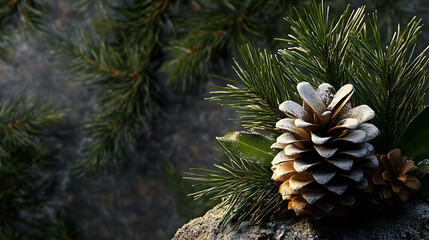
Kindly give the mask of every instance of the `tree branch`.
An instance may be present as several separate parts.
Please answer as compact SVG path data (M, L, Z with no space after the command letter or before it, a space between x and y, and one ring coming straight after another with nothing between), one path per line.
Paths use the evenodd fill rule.
M7 3L7 5L3 8L9 8L13 7L18 4L18 2L21 0L11 0L11 1Z
M220 30L215 33L215 37L219 37L223 35L229 30L233 28L237 23L237 22L241 21L245 18L246 18L249 13L249 9L247 7L238 17L229 23L228 24L226 28ZM196 46L190 49L181 57L180 57L179 61L180 63L183 59L204 48L209 44L205 43Z
M5 126L4 129L11 130L13 130L16 126L20 125L23 121L21 118L20 120L18 120L13 123L11 123Z
M81 56L86 62L102 71L110 73L114 76L117 77L123 77L127 76L127 73L122 72L117 69L115 69L109 68L100 64L99 64L93 60L83 54L76 48L75 51L75 53Z
M165 10L168 5L169 1L170 0L162 0L162 1L155 5L156 6L152 9L148 15L148 16L152 14L154 12L159 9L161 9L161 11L159 15L161 15Z

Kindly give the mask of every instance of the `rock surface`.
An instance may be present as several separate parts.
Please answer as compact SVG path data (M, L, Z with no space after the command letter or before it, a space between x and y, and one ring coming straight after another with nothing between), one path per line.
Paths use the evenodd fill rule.
M217 227L217 223L222 215L222 211L215 208L208 211L203 217L197 218L192 220L177 231L173 240L196 240L232 239L236 240L253 239L265 240L272 239L304 239L308 240L313 239L396 239L420 239L429 238L429 203L418 201L410 202L403 212L386 216L378 216L370 214L368 216L356 218L328 219L316 221L306 217L293 217L288 220L276 222L272 222L263 227L253 226L248 222L243 222L238 231L232 231L230 224L223 232Z

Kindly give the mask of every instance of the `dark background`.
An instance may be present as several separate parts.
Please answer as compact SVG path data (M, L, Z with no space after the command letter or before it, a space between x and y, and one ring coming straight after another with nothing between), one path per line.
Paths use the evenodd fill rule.
M51 47L43 37L17 33L13 37L16 47L5 61L0 61L0 97L16 99L21 96L32 96L60 104L61 110L68 110L66 120L55 129L55 140L59 151L57 168L46 174L43 184L55 186L53 196L45 210L47 214L53 216L61 209L84 230L86 239L170 239L178 228L191 219L202 214L215 203L204 201L193 202L192 198L185 196L192 191L191 183L182 180L183 173L192 167L211 167L217 157L222 156L222 151L216 145L215 136L222 136L230 131L242 130L235 121L227 120L237 118L237 114L231 110L203 99L209 96L210 85L215 84L225 85L225 83L210 76L207 84L200 90L195 90L183 95L172 90L167 86L163 86L164 102L164 112L147 137L140 137L134 151L127 152L123 163L117 172L93 177L75 178L67 168L78 161L83 135L82 124L95 113L96 93L85 87L69 80L69 75L60 67ZM74 0L59 0L49 2L51 9L49 24L66 32L90 25L92 20L99 17L95 9L82 13L75 11L73 7ZM400 10L409 16L414 14L428 22L429 18L425 11L429 5L429 1L402 1ZM377 4L373 1L369 3L369 10L377 7L380 13L387 16L381 20L390 26L397 21L390 16L399 15L389 5ZM231 69L225 69L215 74L235 78ZM420 43L426 46L429 32L425 27L424 36ZM351 7L357 7L366 2L356 0ZM158 79L165 78L165 73L160 73ZM335 3L345 6L340 0ZM225 66L232 66L232 62L228 62Z

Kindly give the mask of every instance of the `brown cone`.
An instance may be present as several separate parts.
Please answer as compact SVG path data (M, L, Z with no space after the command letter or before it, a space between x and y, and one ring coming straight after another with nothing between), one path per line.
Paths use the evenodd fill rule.
M417 177L418 172L418 168L414 165L414 161L409 160L401 155L400 149L394 149L386 155L376 155L380 162L379 166L371 170L369 173L371 180L366 191L370 193L371 202L375 204L380 211L386 211L393 210L399 207L402 207L405 202L409 199L410 195L421 187L420 183Z
M333 215L345 216L350 208L356 206L355 189L367 189L367 180L364 176L364 170L369 167L375 167L379 164L373 153L373 146L367 142L379 134L378 129L373 125L365 122L374 117L375 113L368 106L364 105L352 108L350 99L354 91L353 86L349 84L344 86L336 92L332 86L326 83L319 86L316 92L309 83L304 82L297 85L299 94L303 100L303 106L291 101L286 101L278 107L290 117L277 122L276 127L284 132L278 137L272 148L282 149L272 161L273 179L279 186L279 191L284 200L290 200L288 209L293 209L297 215L308 214L316 218Z

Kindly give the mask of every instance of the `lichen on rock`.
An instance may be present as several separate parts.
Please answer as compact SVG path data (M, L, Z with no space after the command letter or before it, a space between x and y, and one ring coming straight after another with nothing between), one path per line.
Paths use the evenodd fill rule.
M231 224L227 225L226 229L222 230L216 225L222 216L222 210L215 207L207 212L204 216L192 220L177 231L172 240L200 240L231 239L235 240L260 239L277 239L281 240L292 239L375 239L380 240L387 239L422 239L429 236L429 203L421 201L411 201L405 208L403 212L390 215L375 215L376 213L351 217L347 219L331 218L320 220L315 220L309 217L293 217L288 220L271 222L262 227L251 225L247 222L241 223L239 230L234 231Z

